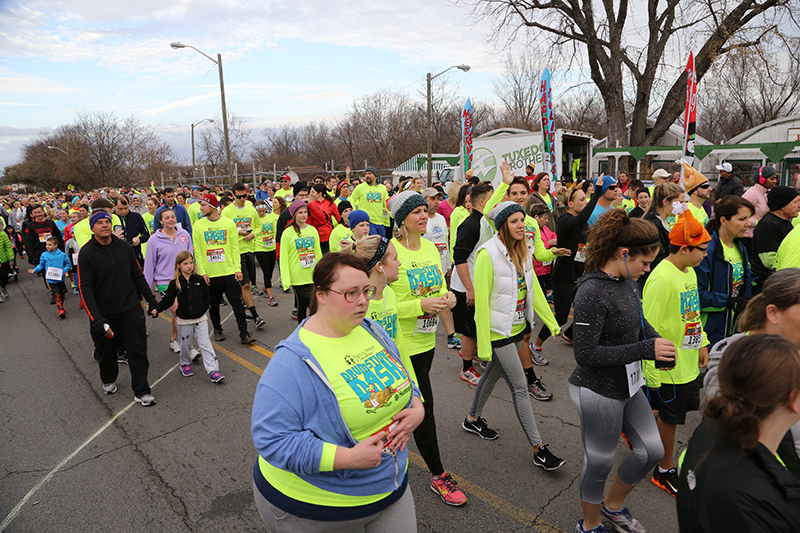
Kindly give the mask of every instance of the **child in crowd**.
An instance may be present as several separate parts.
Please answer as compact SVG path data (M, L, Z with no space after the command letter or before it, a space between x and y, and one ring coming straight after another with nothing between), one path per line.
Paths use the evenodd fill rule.
M185 250L178 253L175 264L175 277L170 282L159 304L160 313L170 308L177 298L178 304L176 312L177 317L178 337L180 344L180 368L183 376L188 377L193 375L192 368L191 345L193 336L202 356L205 368L212 382L217 383L226 377L219 372L219 364L208 334L207 313L210 303L210 291L203 277L199 276L191 253Z
M59 240L55 237L49 237L45 243L46 251L41 255L39 264L33 269L28 269L28 273L32 274L42 272L44 273L45 279L57 306L59 319L63 319L67 316L64 307L64 296L66 292L65 276L71 269L71 265L69 259L65 253L58 248Z
M549 249L557 244L557 235L546 225L550 219L551 213L546 204L534 203L530 209L531 216L535 219L539 226L543 243L545 248ZM550 282L551 272L553 261L541 262L534 255L533 260L533 266L539 283L548 300L552 300L552 286Z

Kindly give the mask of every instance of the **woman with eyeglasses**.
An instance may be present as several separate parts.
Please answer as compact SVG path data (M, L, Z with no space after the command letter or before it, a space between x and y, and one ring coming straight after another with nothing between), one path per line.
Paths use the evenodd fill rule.
M290 337L279 344L257 387L251 420L252 437L259 456L253 472L256 508L271 532L417 531L413 498L408 483L408 438L423 419L424 411L418 390L393 341L380 326L365 316L374 291L364 262L351 254L336 253L322 257L313 274L312 316L297 327Z
M563 188L559 191L567 208L558 220L556 236L559 247L569 249L571 253L565 256L556 257L552 267L551 280L555 317L559 327L567 323L572 303L576 281L583 273L586 256L587 222L602 194L602 189L597 187L588 202L586 192L586 182L581 181L568 188ZM544 342L552 335L547 325L543 325L533 343L533 350L541 348ZM565 342L572 343L572 324L560 336Z
M444 470L440 456L433 408L434 403L429 374L434 354L439 311L446 308L452 309L455 305L455 295L448 290L441 267L441 258L435 245L422 236L427 232L428 204L422 195L414 191L404 191L389 199L388 207L395 222L395 238L391 241L397 251L400 264L397 281L390 284L398 298L398 318L404 342L416 373L421 394L424 399L425 418L414 433L416 444L432 476L430 487L448 505L459 506L466 502L466 498L448 472Z

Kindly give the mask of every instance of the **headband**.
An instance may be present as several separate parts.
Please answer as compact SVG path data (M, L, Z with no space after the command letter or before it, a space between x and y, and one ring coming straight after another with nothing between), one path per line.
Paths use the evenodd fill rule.
M367 269L370 270L380 261L386 252L389 242L389 240L382 236L380 241L373 256L369 261L367 265Z

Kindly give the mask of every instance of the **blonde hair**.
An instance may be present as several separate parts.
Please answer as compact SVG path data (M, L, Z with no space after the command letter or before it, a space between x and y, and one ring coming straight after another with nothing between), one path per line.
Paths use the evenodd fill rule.
M181 277L180 264L188 259L192 259L193 263L193 269L192 274L197 274L197 265L192 254L188 251L185 250L178 253L176 257L175 264L175 268L174 277L177 291L180 292L181 290L180 275Z
M374 256L381 241L382 237L378 235L370 235L355 241L349 238L340 241L340 253L351 254L367 265Z

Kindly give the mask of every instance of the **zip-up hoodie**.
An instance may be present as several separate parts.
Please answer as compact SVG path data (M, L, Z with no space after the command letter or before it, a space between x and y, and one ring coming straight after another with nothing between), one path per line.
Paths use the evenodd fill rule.
M383 453L379 467L363 470L332 470L332 459L326 471L321 471L324 447L330 457L334 446L353 447L357 442L345 422L332 387L320 365L307 347L298 337L304 320L287 339L279 343L271 360L259 381L255 395L251 420L252 439L259 455L275 467L294 473L303 480L321 489L335 493L353 496L365 496L393 492L401 486L407 468L408 450L398 451L395 456ZM378 323L366 318L362 324L399 363L401 358L395 345ZM262 482L260 471L257 466L254 470L257 483ZM421 396L417 384L413 384L413 396Z
M148 240L143 270L148 287L152 287L154 283L161 285L168 283L175 276L175 260L179 252L186 250L193 254L193 246L191 234L185 230L178 228L174 241L159 229Z
M175 279L171 280L166 291L163 295L158 305L160 313L171 307L177 298L178 304L176 314L179 318L187 320L194 320L203 317L210 305L210 292L208 286L203 278L196 274L191 274L188 280L182 275L179 276L181 287L180 291L177 290L177 283Z
M118 314L139 307L140 296L144 298L150 306L155 307L157 302L151 291L139 266L133 249L130 244L112 235L110 245L101 245L94 236L81 250L78 256L78 281L81 297L86 307L89 317L92 322L108 314Z
M703 328L707 335L711 346L733 333L734 317L734 311L728 308L727 301L731 294L733 283L733 269L731 264L725 260L723 246L716 230L711 236L706 256L696 270L701 312L706 316ZM741 296L748 297L752 295L752 273L746 248L738 239L734 239L734 244L738 249L742 259L744 271L744 276Z
M35 272L44 272L47 281L52 282L64 282L65 273L66 274L71 271L71 265L67 255L62 251L57 248L54 252L46 251L41 254L39 263L34 269ZM63 270L60 279L52 279L46 277L47 271L48 267L52 267Z
M646 359L655 360L655 339L660 336L641 314L639 297L632 287L635 283L627 279L613 277L601 271L586 273L578 280L574 303L574 335L573 346L577 366L568 380L571 384L589 389L607 398L620 400L629 398L626 364Z

